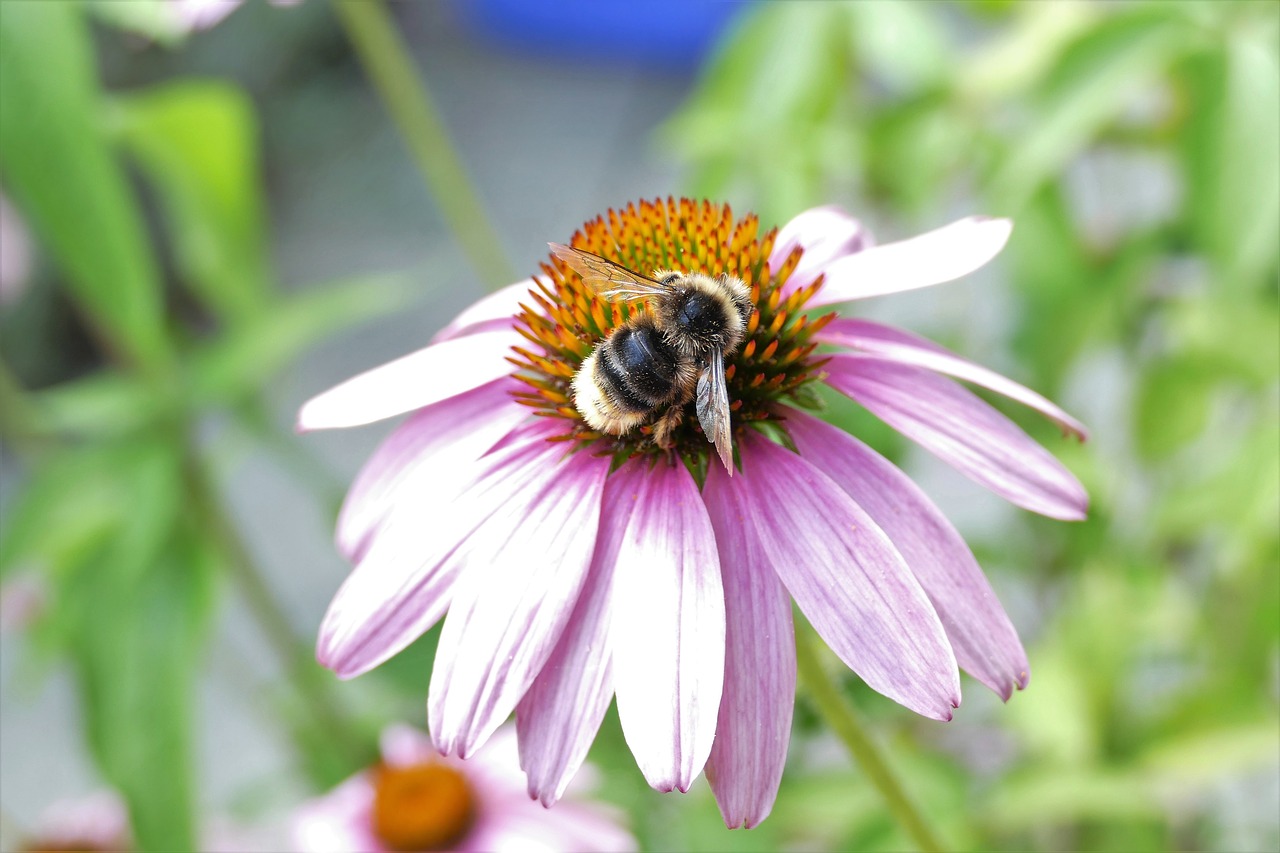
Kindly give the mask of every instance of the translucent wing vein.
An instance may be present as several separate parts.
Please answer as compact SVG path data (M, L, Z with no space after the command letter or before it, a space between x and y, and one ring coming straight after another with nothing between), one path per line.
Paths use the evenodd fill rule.
M729 403L722 352L718 347L710 352L707 365L699 377L696 392L696 411L701 426L709 441L715 444L717 452L727 471L732 475L733 471L732 446Z

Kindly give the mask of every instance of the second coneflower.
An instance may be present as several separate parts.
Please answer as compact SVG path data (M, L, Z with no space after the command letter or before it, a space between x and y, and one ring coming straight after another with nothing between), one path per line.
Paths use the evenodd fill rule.
M405 647L447 613L429 689L428 720L436 747L463 756L473 753L514 710L529 791L547 805L558 799L582 762L614 694L624 734L648 783L659 790L686 789L704 768L728 826L753 826L769 813L779 785L789 739L796 674L791 598L833 651L874 689L924 716L945 720L961 701L957 665L1006 698L1026 683L1028 667L1019 639L967 546L937 508L901 471L852 436L800 410L823 381L974 480L1025 509L1060 519L1082 519L1088 498L1075 477L1012 422L949 377L980 385L1037 409L1078 437L1085 431L1074 419L1034 392L905 331L830 311L839 303L947 282L975 270L1000 252L1011 230L1007 220L970 218L904 242L875 247L856 221L836 208L814 209L763 235L754 216L735 220L728 206L669 200L633 205L587 223L570 245L647 276L660 269L741 279L753 307L724 370L737 477L720 465L693 409L655 441L652 420L616 437L590 428L576 408L571 384L586 356L637 308L601 299L561 257L550 256L539 275L481 300L443 329L431 346L349 380L303 405L299 429L346 427L413 412L373 455L351 489L339 521L338 544L356 567L335 597L320 631L318 658L344 679L372 669Z

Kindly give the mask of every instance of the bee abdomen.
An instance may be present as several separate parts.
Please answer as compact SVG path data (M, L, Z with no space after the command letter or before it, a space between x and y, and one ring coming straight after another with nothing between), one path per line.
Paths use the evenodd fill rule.
M596 379L618 406L634 412L648 412L671 398L676 380L677 369L676 354L655 327L647 323L638 323L618 328L599 349L599 357L595 360Z

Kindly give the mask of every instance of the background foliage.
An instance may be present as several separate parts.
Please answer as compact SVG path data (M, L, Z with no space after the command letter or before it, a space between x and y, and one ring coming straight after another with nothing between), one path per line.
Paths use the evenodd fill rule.
M1089 522L1070 526L997 510L965 533L998 583L1028 644L1034 679L1007 707L969 688L964 712L948 727L915 719L849 680L848 691L875 721L909 787L952 845L980 849L1274 849L1280 845L1280 355L1280 6L1270 3L863 3L767 3L744 9L702 70L685 104L655 132L656 151L687 165L686 193L730 200L776 223L813 204L836 202L861 212L890 240L974 210L1015 219L1015 238L975 303L936 321L931 294L902 303L917 329L1020 378L1083 416L1095 438L1082 448L1063 444L1044 426L1011 412L1083 478L1094 500ZM78 687L85 746L104 782L124 793L143 850L195 849L201 836L196 689L217 613L230 602L256 616L290 680L270 701L279 737L294 745L296 775L321 790L366 761L380 723L419 712L433 637L343 693L317 668L255 569L225 503L218 458L250 446L281 460L331 513L334 488L268 399L271 378L329 336L402 308L423 285L415 269L282 289L273 267L260 129L271 120L236 83L184 76L118 92L101 86L94 45L145 34L181 53L184 39L137 3L122 32L90 23L93 4L4 2L0 23L0 184L35 235L44 264L41 281L0 316L0 417L8 466L0 578L38 571L47 602L23 646L36 671L68 665ZM869 788L802 706L787 776L773 817L755 832L725 833L705 787L679 799L646 789L611 716L591 758L604 770L601 792L632 812L632 824L648 849L901 849L905 843ZM44 286L55 287L83 350L75 359L32 330ZM910 451L865 414L832 400L830 413L914 471Z

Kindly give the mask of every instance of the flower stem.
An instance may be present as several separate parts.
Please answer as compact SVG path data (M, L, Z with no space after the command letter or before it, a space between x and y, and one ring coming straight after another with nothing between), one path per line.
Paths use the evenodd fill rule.
M397 31L382 0L335 0L334 6L358 57L400 130L436 203L476 270L492 290L517 280L513 269L502 254L498 237L491 227L476 192L468 180L461 160L451 142L435 104L415 68L403 40Z
M798 676L814 707L844 743L870 781L879 791L897 822L924 853L941 853L945 848L921 811L908 795L889 764L883 751L867 730L857 710L840 690L819 657L820 640L812 628L802 620L796 620L796 641Z
M294 632L283 609L275 598L244 543L220 504L210 477L198 460L190 459L187 466L186 488L190 509L220 548L229 571L265 636L317 724L322 727L354 768L367 763L371 752L366 747L365 740L333 697L323 672L315 662L308 648Z

